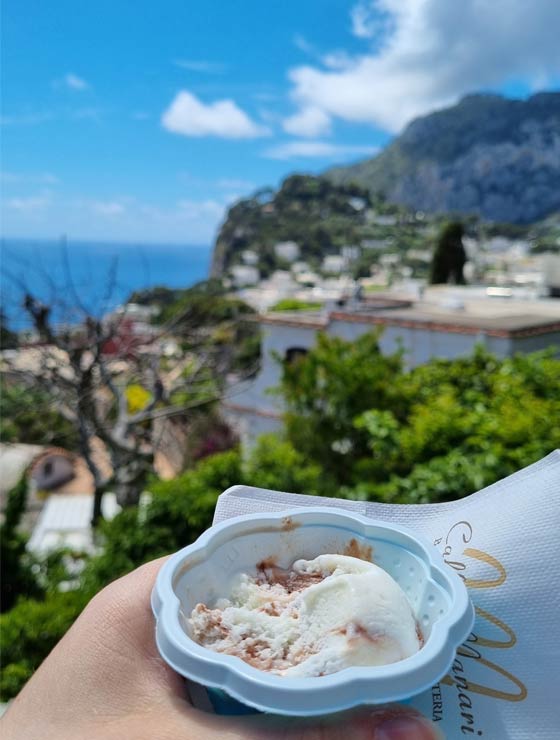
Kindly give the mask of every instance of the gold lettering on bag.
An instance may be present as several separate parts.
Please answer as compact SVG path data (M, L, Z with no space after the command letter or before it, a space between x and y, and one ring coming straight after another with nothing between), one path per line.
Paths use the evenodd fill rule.
M485 620L503 633L504 639L496 639L472 633L458 649L450 673L439 681L441 685L453 686L457 691L459 710L462 723L460 729L462 734L473 734L482 735L483 731L475 728L474 710L472 696L476 694L511 702L522 702L527 696L527 690L524 684L514 675L498 664L482 656L481 648L509 649L517 643L515 632L509 625L490 612L480 607L475 607L477 618L477 626L481 627L481 620ZM462 520L454 524L449 530L446 537L437 539L434 544L438 545L442 543L443 550L442 555L447 565L456 571L469 589L491 589L500 587L506 582L507 572L501 561L484 551L468 546L473 538L473 528L468 521ZM495 571L484 578L468 578L469 565L468 558L490 566ZM468 668L470 661L475 661L471 665L483 666L489 671L485 685L468 680ZM509 682L510 686L505 685L506 690L497 687L499 677Z
M509 640L503 642L477 636L477 645L496 648L507 648L512 647L516 644L517 640L515 633L507 624L489 612L479 607L475 607L475 611L477 615L488 620L490 622L502 630L508 635Z
M477 662L496 672L513 683L519 689L519 693L512 693L499 690L477 684L470 681L468 683L468 688L470 692L476 693L494 698L512 702L516 702L523 701L527 696L527 690L523 683L515 676L503 668L492 662L482 657Z
M465 548L463 554L468 557L473 558L486 563L496 569L499 573L498 577L490 581L475 579L465 579L465 585L469 588L475 589L488 588L494 588L503 584L506 580L507 576L505 568L500 561L487 553L477 549L471 548Z

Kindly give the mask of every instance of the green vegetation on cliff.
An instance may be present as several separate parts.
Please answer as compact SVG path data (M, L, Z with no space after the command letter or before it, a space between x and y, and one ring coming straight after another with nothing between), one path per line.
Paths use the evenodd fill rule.
M214 277L226 276L231 267L243 263L243 251L255 252L260 276L265 278L277 269L287 269L290 265L275 254L274 246L279 242L294 241L300 248L300 259L317 271L326 255L339 253L341 248L346 245L359 246L363 253L356 264L356 269L373 264L380 254L389 249L404 251L411 247L424 245L427 225L406 209L386 203L382 195L372 195L366 188L350 183L336 185L325 178L306 175L292 175L285 180L277 192L271 190L259 191L249 198L241 200L231 207L215 244L211 269Z
M279 242L294 241L300 249L299 260L305 262L313 272L322 273L322 259L329 254L340 254L342 247L351 246L356 253L352 256L349 272L354 278L369 277L372 268L378 267L386 255L397 256L400 267L411 268L415 277L429 279L429 261L424 254L435 249L440 231L451 217L442 213L429 213L389 202L380 190L369 191L349 181L337 184L322 177L294 175L285 180L277 192L271 190L261 191L232 205L218 235L213 253L212 274L215 278L227 278L233 268L244 263L248 253L262 280L277 270L289 270L290 264L277 255L274 248ZM555 214L532 225L482 221L473 214L460 218L466 235L482 242L495 236L528 241L534 252L557 251L560 247L560 216ZM359 164L351 171L359 173Z

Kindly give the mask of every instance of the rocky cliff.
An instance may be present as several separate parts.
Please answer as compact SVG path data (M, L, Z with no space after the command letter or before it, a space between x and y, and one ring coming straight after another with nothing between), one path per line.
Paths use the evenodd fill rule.
M538 93L526 100L510 100L497 95L483 94L467 96L456 105L412 121L401 135L376 157L354 165L330 170L326 175L336 183L358 183L373 192L382 192L389 201L427 212L449 212L472 213L489 220L514 223L531 223L560 208L560 92Z

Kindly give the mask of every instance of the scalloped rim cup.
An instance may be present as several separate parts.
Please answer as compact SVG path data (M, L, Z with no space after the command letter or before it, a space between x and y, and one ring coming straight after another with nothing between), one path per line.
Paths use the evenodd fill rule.
M274 513L246 515L230 519L207 530L196 542L174 554L160 570L152 594L152 607L156 620L156 641L161 656L178 673L202 685L224 690L235 699L258 710L280 714L306 716L330 713L362 705L401 701L428 689L447 673L454 659L456 649L470 633L474 620L474 611L463 581L447 566L434 546L408 529L335 508L307 507ZM447 606L433 622L426 643L416 654L396 663L380 666L351 667L322 677L286 678L254 668L237 657L218 653L203 647L190 638L182 623L184 616L181 602L175 590L176 583L192 566L210 565L212 556L218 547L265 528L270 528L271 549L290 538L282 524L289 516L294 528L315 527L342 528L349 537L355 536L375 547L384 543L402 548L412 554L425 565L423 590L430 588ZM254 569L258 559L235 571Z

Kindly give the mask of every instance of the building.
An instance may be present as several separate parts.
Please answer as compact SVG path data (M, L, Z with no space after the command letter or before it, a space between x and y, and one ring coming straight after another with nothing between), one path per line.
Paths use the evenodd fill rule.
M355 196L348 199L348 204L356 211L361 211L365 209L367 205L365 198Z
M296 275L310 271L310 267L308 263L304 261L295 261L291 266L291 272Z
M361 251L360 247L355 245L346 245L341 247L340 254L345 259L347 263L355 260L359 258Z
M388 214L378 214L374 212L368 212L368 220L373 223L380 226L394 226L397 224L398 220L396 216Z
M347 261L345 257L341 255L329 255L323 258L322 265L322 271L329 274L341 274L345 269L347 265Z
M279 430L283 402L269 390L280 385L282 361L288 362L311 349L319 331L351 341L371 329L384 328L379 342L383 353L392 353L403 347L406 366L414 367L436 357L450 359L470 354L477 345L482 345L501 359L519 352L530 352L555 345L560 353L560 302L549 301L538 314L539 302L503 300L482 295L475 300L455 298L444 289L440 293L437 289L420 301L384 296L369 300L349 302L343 306L317 312L291 312L266 314L260 317L263 333L262 366L258 376L243 387L224 404L225 413L244 443L251 444L259 434Z
M50 551L62 548L69 548L77 552L93 553L95 549L91 521L93 510L93 495L61 495L48 498L46 503L33 530L27 545L28 550L37 555L44 555ZM120 509L113 493L105 493L102 500L102 512L105 519L112 519Z
M392 245L394 240L388 238L386 239L365 239L361 241L361 246L365 249L380 250L388 248Z
M293 262L299 259L300 255L300 249L298 244L293 241L277 242L274 247L275 256L279 259L289 262Z
M231 275L234 286L238 288L258 283L260 275L258 270L256 267L248 265L235 265L230 270Z
M51 447L42 452L33 462L29 471L29 478L32 485L36 490L47 491L51 491L60 487L73 480L76 474L76 456L72 453L62 448Z
M560 298L560 254L546 253L543 257L542 267L544 282L548 295L555 298Z
M242 260L245 265L253 266L257 265L259 259L258 255L255 251L251 250L244 250L241 255Z

